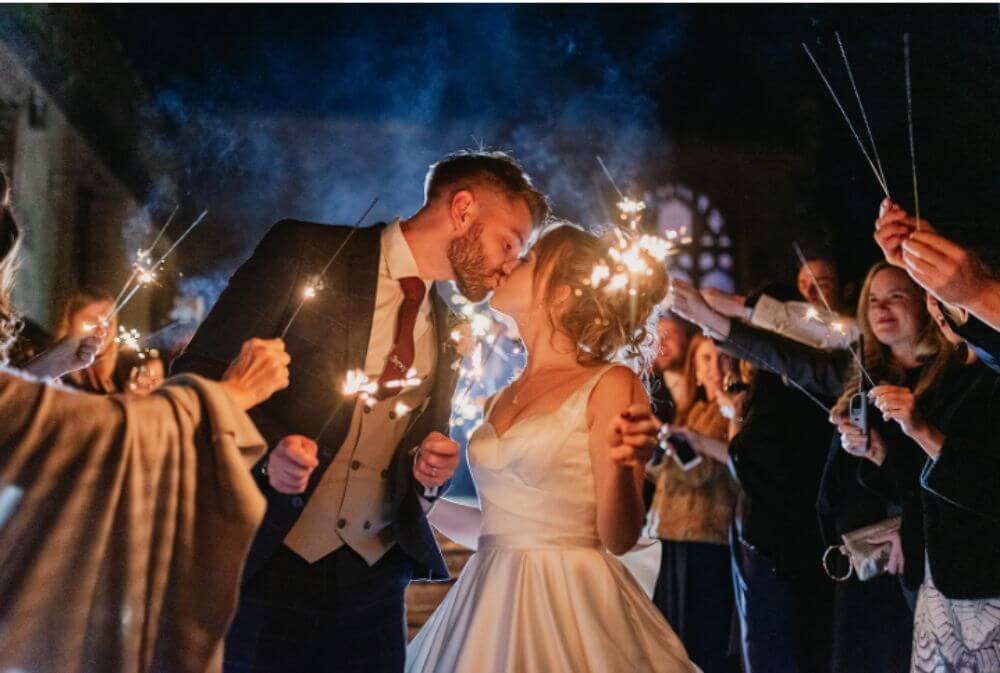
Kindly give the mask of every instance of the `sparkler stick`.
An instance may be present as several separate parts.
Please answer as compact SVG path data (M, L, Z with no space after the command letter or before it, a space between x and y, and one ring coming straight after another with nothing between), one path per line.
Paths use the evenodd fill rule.
M881 183L887 187L887 182L884 171L865 109L863 105L857 85L842 42L838 31L835 36L842 55L846 70L858 104L875 159L881 179Z
M179 211L180 205L176 203L175 207L153 241L150 245L147 250L151 252L155 247Z
M171 223L179 210L179 206L177 204L166 221L159 230L151 245L144 250L140 250L135 264L133 266L133 272L121 289L113 303L113 307L117 306L137 276L139 275L141 268L140 264L143 257L148 257Z
M828 301L822 288L818 282L801 249L797 242L793 242L793 247L802 267L805 268L813 284L816 288L825 307L830 313L835 313ZM864 366L860 357L848 339L846 343L847 348L857 364L860 371L873 388L876 385Z
M141 263L142 258L137 260L133 274L130 279L130 283L138 277L139 281L123 299L115 304L104 320L107 321L119 313L131 300L135 295L137 290L143 286L151 284L155 278L155 271L161 267L170 255L191 232L196 227L202 222L209 212L205 209L172 244L165 253L158 258L156 262L147 267L143 267Z
M135 284L120 304L113 308L109 314L102 318L101 322L106 325L127 305L142 286L142 284Z
M327 272L330 267L344 249L362 223L378 202L378 197L375 197L367 208L357 220L339 247L338 247L317 276L320 282L324 279ZM310 284L305 289L299 303L282 330L279 338L283 339L286 337L289 330L304 306L305 302L314 297L317 290L316 285Z
M910 64L909 33L904 33L903 37L904 51L905 82L909 139L914 200L917 231L921 231L917 173L915 154L914 129L912 103L912 93Z
M600 155L596 155L596 159L614 189L617 193L620 199L624 200L627 198L624 194L618 187L610 171L604 162Z
M154 270L164 263L167 258L191 232L196 227L202 222L209 212L205 209L194 221L172 244L168 249L158 260L152 267Z
M882 188L886 198L889 198L889 193L886 185L859 136L854 126L830 83L810 50L806 44L802 43L803 48L815 67L819 75L844 118L851 132L875 176L878 183Z
M378 391L378 384L370 379L362 370L352 370L347 372L342 390L342 393L345 400L360 395L366 400ZM318 442L320 438L332 422L340 410L342 404L336 404L314 437L314 441Z

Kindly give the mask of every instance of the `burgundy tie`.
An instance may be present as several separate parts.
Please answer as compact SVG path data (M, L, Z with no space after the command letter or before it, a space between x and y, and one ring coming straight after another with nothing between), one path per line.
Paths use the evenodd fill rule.
M404 379L415 359L414 328L419 309L426 292L426 285L419 277L407 277L399 280L404 297L397 316L395 340L384 369L379 379L379 389L376 396L381 401L399 392L400 388L389 388L385 385L391 381Z

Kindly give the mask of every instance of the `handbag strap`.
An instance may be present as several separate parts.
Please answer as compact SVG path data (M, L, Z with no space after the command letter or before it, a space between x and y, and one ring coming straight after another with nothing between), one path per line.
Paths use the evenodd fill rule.
M831 545L826 550L822 558L822 565L825 572L832 581L841 582L846 581L850 579L854 572L854 568L844 546ZM835 575L831 570L829 566L829 560L833 551L838 552L848 559L848 569L847 574L840 576Z

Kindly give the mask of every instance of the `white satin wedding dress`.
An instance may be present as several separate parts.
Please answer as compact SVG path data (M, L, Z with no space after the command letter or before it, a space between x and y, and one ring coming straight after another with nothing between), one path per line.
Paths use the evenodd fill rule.
M524 417L500 437L487 421L471 437L468 453L483 512L478 551L471 557L456 584L407 649L406 673L690 673L698 670L688 659L681 641L627 570L600 542L596 528L596 504L585 417L589 394L610 366L603 368L554 412Z

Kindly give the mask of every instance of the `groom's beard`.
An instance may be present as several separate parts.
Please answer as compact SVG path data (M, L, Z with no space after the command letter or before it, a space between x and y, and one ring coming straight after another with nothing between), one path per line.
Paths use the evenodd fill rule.
M498 274L498 270L490 270L486 268L486 257L481 243L484 227L481 222L475 222L464 235L454 240L449 244L448 253L448 258L453 270L456 284L461 294L471 301L476 302L483 300L493 288L492 279Z

